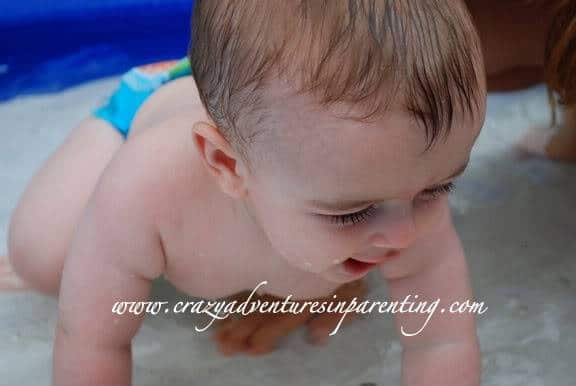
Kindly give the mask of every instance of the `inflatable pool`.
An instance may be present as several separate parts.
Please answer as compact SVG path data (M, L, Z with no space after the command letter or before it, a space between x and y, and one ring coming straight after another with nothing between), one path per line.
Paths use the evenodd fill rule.
M25 0L18 2L0 2L0 101L24 94L57 91L84 81L121 73L138 64L185 56L189 40L189 26L193 0L92 0L88 2L83 0L60 0L56 2L45 0Z

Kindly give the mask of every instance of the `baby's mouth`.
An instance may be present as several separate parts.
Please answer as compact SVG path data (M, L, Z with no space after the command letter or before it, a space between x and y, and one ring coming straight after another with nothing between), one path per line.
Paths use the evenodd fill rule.
M365 258L370 261L358 260L360 259L349 258L342 262L342 266L344 267L345 271L354 275L366 273L374 267L379 265L385 261L397 255L399 252L391 250L381 256L373 258Z
M371 263L360 261L352 258L348 258L350 259L345 260L342 264L346 272L354 275L366 273L367 272L374 267L378 265L377 263Z

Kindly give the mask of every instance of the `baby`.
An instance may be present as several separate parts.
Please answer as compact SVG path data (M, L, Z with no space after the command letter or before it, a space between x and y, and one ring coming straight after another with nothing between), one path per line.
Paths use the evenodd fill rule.
M144 101L126 127L100 116L86 119L36 174L13 215L9 231L9 257L15 272L35 289L59 295L59 316L55 336L53 379L54 385L128 385L131 381L131 342L145 316L110 312L115 301L147 301L153 279L163 276L188 295L214 299L250 290L267 280L262 290L271 296L299 299L322 298L343 290L375 268L386 282L392 302L416 295L420 301L441 300L440 307L473 299L463 248L452 222L447 195L466 166L484 120L486 89L481 47L466 6L458 0L275 1L196 1L193 19L192 46L189 55L192 76L177 76ZM480 385L480 355L473 314L438 313L419 334L407 334L421 329L427 315L408 313L393 314L403 350L402 381L404 385ZM244 332L232 331L237 349L256 353L269 351L274 327L244 324ZM288 314L274 320L274 324L297 325L302 316Z

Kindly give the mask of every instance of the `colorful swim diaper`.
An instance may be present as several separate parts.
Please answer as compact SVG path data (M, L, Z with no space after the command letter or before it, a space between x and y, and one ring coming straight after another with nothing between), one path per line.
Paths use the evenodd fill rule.
M163 61L133 68L122 76L119 86L104 105L96 109L92 114L96 117L105 120L115 127L124 138L127 137L133 119L136 113L145 100L164 84L177 78L191 74L191 67L188 58L184 58L180 60Z

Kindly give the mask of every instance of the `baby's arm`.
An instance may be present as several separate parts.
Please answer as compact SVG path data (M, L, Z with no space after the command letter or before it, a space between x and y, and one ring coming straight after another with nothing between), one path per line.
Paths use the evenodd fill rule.
M448 311L453 301L463 302L467 300L474 301L469 281L467 266L461 243L453 225L447 198L442 198L442 218L437 228L421 238L405 256L400 256L408 270L386 271L385 263L381 269L382 275L386 278L392 300L401 301L410 295L410 300L417 302L426 300L429 304L440 298L439 304L426 325L427 314L409 313L395 313L395 324L403 347L402 366L402 386L478 386L480 382L481 365L479 342L476 334L475 317L472 313L455 314ZM413 334L421 330L418 335L408 336L402 334L401 327L406 334ZM445 312L440 312L443 307Z
M144 187L142 176L145 172L144 168L139 169L131 162L131 151L121 151L107 170L90 200L80 222L65 262L59 296L59 313L55 339L53 366L53 385L60 386L130 385L132 371L131 342L144 317L144 313L138 316L129 314L118 315L111 313L115 301L146 301L149 295L151 280L162 273L164 266L164 256L155 227L149 219L154 212L153 193Z

